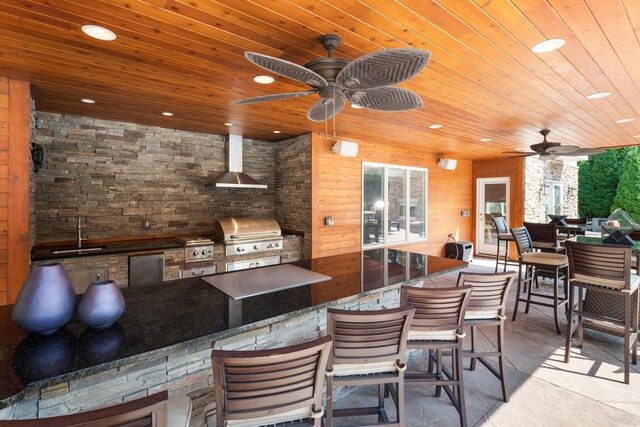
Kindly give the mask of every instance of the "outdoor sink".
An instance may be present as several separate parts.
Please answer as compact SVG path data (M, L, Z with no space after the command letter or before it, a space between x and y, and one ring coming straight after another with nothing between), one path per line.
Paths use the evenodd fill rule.
M80 254L100 251L104 249L105 248L99 247L89 247L87 248L73 248L67 249L53 250L52 253L55 254Z

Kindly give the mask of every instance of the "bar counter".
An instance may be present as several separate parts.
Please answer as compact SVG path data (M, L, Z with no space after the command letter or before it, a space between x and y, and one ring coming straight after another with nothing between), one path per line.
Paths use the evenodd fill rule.
M182 349L191 349L208 342L214 342L284 320L355 297L360 297L405 283L416 283L427 277L461 269L467 266L467 262L392 249L377 249L366 251L296 262L293 265L331 276L329 281L292 288L240 300L235 300L199 278L182 279L153 285L122 289L126 303L126 312L111 329L93 330L83 325L75 318L53 335L45 336L30 334L16 326L11 319L12 306L0 307L0 410L20 401L27 392L121 367L166 356Z

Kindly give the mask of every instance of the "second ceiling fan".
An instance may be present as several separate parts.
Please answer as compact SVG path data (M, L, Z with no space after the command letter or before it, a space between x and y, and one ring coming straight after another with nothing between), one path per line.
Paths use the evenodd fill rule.
M564 145L558 142L553 142L547 141L547 136L551 131L547 129L544 129L539 132L543 135L543 142L536 144L530 146L532 152L510 151L503 152L503 154L517 154L521 157L538 155L541 160L552 160L561 156L564 157L570 156L571 157L594 155L602 153L606 150L602 149L592 148L583 148L578 146Z

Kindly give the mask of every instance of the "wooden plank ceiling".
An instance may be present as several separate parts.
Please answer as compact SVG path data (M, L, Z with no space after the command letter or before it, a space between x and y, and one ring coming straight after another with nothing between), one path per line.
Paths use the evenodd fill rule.
M421 109L397 114L347 108L336 118L337 137L428 147L436 152L464 158L498 158L504 150L523 150L540 141L539 129L552 129L550 140L587 147L630 146L640 141L640 91L640 1L636 0L339 0L254 0L250 1L172 0L3 0L0 4L0 74L33 82L38 109L221 134L233 131L254 139L277 140L312 131L325 132L325 124L308 122L305 111L317 100L315 95L265 104L233 106L229 102L251 96L307 90L307 86L277 75L274 85L258 85L251 80L257 74L267 74L242 57L247 50L279 57L300 64L327 54L317 40L320 35L334 32L344 39L334 56L352 59L381 48L414 47L432 50L433 57L426 70L417 77L399 85L419 93L426 105ZM98 41L83 34L79 28L87 23L107 27L119 36L113 42ZM541 40L563 37L567 43L556 52L533 54L530 48ZM589 100L585 96L602 91L612 92L608 98ZM93 98L97 104L80 104L80 98ZM635 122L619 124L616 120L635 117ZM163 110L174 113L173 118L160 115ZM441 129L428 129L430 124L443 124Z

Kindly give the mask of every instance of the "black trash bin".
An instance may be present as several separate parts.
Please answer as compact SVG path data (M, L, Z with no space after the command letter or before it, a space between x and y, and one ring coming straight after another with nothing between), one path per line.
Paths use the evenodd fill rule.
M452 258L465 261L470 262L472 261L473 251L473 243L466 241L458 241L456 242L450 242L446 243L445 248L445 254L447 258Z

